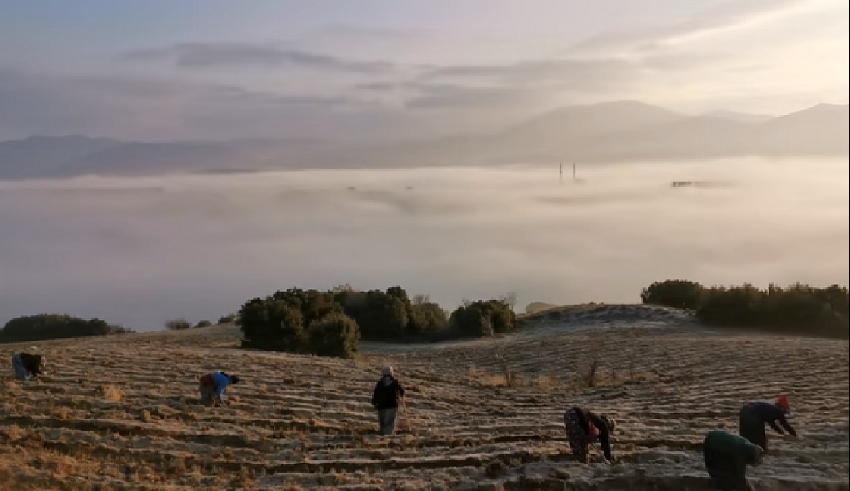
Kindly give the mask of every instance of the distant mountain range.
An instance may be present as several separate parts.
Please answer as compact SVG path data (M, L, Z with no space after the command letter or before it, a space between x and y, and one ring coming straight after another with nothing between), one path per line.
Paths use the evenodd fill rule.
M254 140L163 142L130 142L82 136L34 137L0 143L0 179L63 177L90 174L113 175L143 175L304 168L404 167L427 165L469 165L571 161L588 162L710 158L755 155L767 156L848 155L848 106L822 104L780 117L753 115L724 111L697 116L688 116L639 102L619 101L558 109L493 134L461 135L433 140L377 145L340 144L333 141L305 140Z

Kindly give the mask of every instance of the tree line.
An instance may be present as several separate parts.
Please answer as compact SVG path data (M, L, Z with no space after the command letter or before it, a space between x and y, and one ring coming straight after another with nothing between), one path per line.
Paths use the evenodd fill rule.
M850 296L846 287L835 285L820 288L798 283L783 287L771 284L764 290L749 284L737 286L717 286L707 287L695 282L677 279L653 283L641 292L642 303L662 305L693 310L698 320L707 325L764 329L789 333L848 338L848 307Z
M103 320L96 318L86 320L65 314L39 314L28 316L22 316L9 320L0 332L0 342L36 341L49 339L94 336L128 333L132 331L121 326L110 324Z
M418 295L411 299L403 288L395 286L382 290L357 291L345 285L328 291L306 290L295 288L277 292L264 298L255 298L243 304L239 311L238 320L244 336L243 347L335 356L351 357L356 351L360 340L415 342L444 340L454 338L488 336L513 330L515 326L515 314L506 300L490 300L468 301L449 314L425 295Z

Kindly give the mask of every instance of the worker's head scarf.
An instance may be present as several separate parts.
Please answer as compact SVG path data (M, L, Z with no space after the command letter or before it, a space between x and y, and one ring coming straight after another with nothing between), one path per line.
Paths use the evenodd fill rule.
M786 413L790 412L790 404L788 396L783 394L783 395L778 396L775 402L775 405L780 408Z

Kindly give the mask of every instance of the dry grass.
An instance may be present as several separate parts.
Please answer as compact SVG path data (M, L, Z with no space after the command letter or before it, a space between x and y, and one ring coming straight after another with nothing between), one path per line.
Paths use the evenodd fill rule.
M108 401L115 402L119 402L123 400L125 395L123 391L118 387L114 385L110 384L102 385L98 388L99 395L104 399Z
M803 475L808 489L846 489L848 465L848 342L771 336L707 335L685 327L605 329L604 340L587 331L564 331L544 316L535 331L488 340L417 346L382 346L354 361L234 349L237 340L220 327L183 333L151 334L45 343L39 347L50 356L56 375L18 384L6 372L0 405L0 483L28 483L32 489L312 489L316 488L411 489L472 489L489 479L495 489L562 489L576 483L584 489L625 489L610 478L664 490L706 488L699 445L706 431L720 427L735 430L740 403L789 391L800 440L771 437L776 452L751 472L759 488L793 489ZM619 422L613 441L616 467L584 466L570 461L564 437L563 411L572 404L609 414ZM381 365L392 363L408 393L395 437L379 437L375 413L368 402ZM197 404L197 374L214 369L234 370L244 381L228 390L226 406L214 409ZM598 359L593 385L587 383L589 363ZM605 315L595 306L578 314Z
M467 377L470 382L481 387L509 387L516 386L520 381L520 377L509 370L503 370L497 373L482 371L473 367L468 368Z
M550 375L543 374L537 376L533 379L533 383L535 387L539 390L546 392L551 392L563 389L562 381L558 377Z
M10 442L13 443L17 441L22 439L22 438L26 433L26 431L22 429L17 425L11 425L5 429L5 433Z

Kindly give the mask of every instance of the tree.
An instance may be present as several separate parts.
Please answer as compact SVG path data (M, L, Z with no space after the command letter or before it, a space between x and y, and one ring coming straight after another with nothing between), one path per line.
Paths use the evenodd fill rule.
M348 358L353 357L357 350L360 337L359 327L356 321L342 313L334 312L312 322L308 329L308 343L310 352L324 356L335 356Z
M518 296L516 292L508 292L502 296L498 299L504 303L513 311L515 307L517 302Z
M188 320L184 318L180 318L167 321L165 324L166 329L171 330L182 330L191 328L192 324Z
M411 314L408 331L420 334L433 334L445 331L448 327L448 320L445 312L438 304L430 302L424 302L416 303L414 302L411 307Z
M515 326L515 314L506 303L501 300L480 301L469 302L459 307L451 314L449 322L452 329L462 336L491 336L495 333L502 333L512 331Z
M430 303L430 296L426 294L415 294L411 302L415 305L419 305L427 303Z
M409 302L405 303L406 295L402 289L397 287L388 289L386 293L379 290L373 290L366 292L350 292L337 296L346 315L352 317L358 324L364 339L400 339L406 335L409 322Z
M0 332L0 341L6 342L21 341L32 341L48 339L105 335L127 333L131 331L120 326L112 325L100 319L94 318L88 320L70 316L66 314L37 314L37 315L17 317L8 321Z
M667 306L677 308L698 309L704 290L703 286L695 282L684 280L666 280L662 282L654 282L648 287L643 289L641 293L641 299L644 304L650 304Z
M241 326L245 340L245 345L250 347L297 352L302 350L304 346L303 317L298 307L294 303L284 300L270 297L264 300L256 298L244 304L240 310Z

